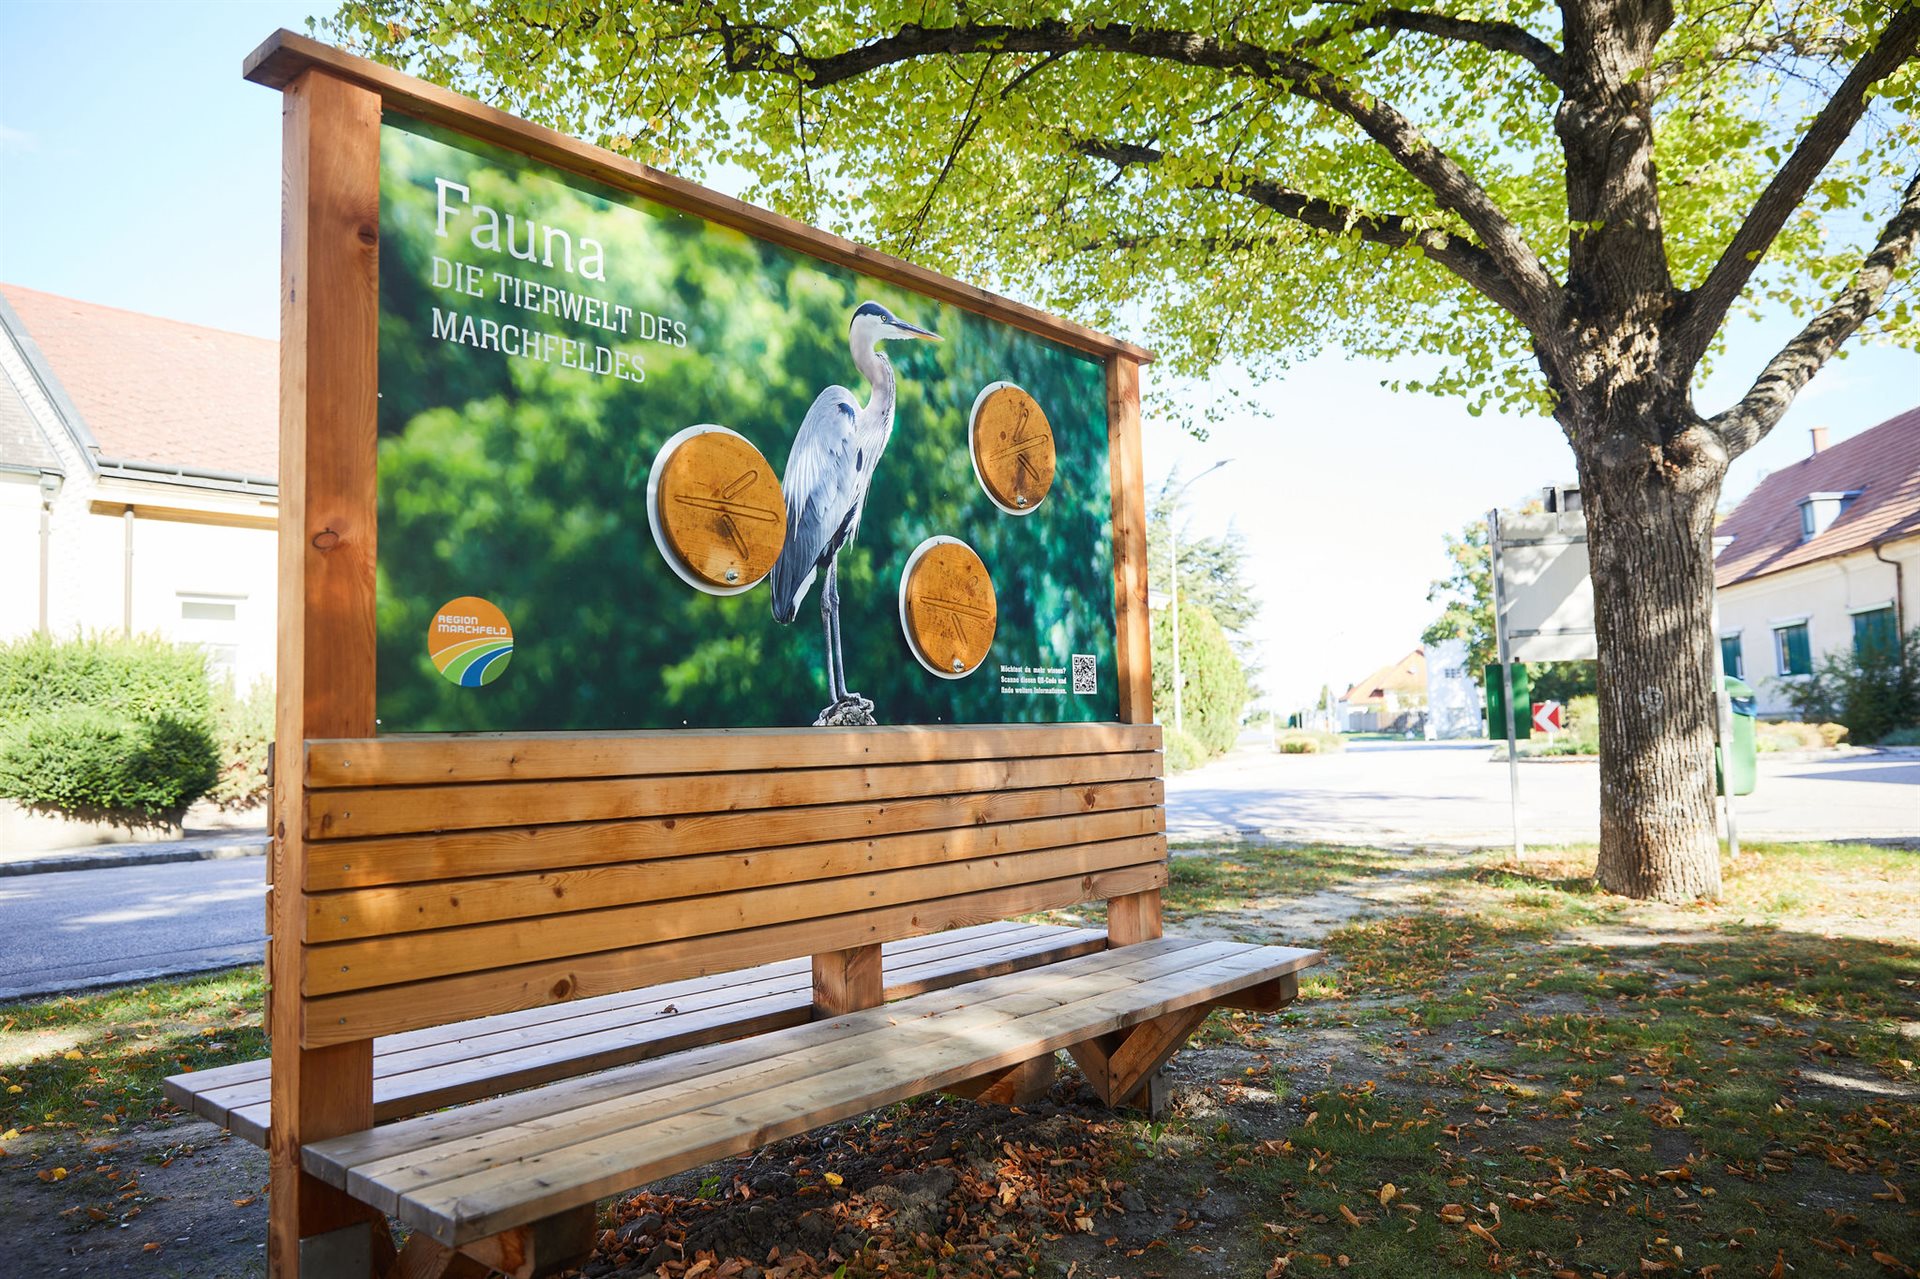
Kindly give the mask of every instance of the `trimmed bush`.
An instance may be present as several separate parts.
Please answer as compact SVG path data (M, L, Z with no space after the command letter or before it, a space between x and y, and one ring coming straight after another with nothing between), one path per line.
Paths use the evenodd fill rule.
M144 720L170 717L211 726L212 696L203 655L198 649L178 647L158 636L97 635L61 641L35 636L0 645L0 726L10 725L32 713L78 705L104 708L130 719Z
M101 707L70 706L33 712L0 732L0 793L31 807L49 808L84 817L134 818L147 823L176 822L189 804L214 784L217 772L215 746L206 725L168 716L137 721Z
M1229 751L1239 739L1241 718L1250 694L1245 673L1222 628L1205 608L1183 598L1180 605L1184 727L1208 758ZM1170 729L1173 721L1172 611L1162 608L1152 620L1154 706L1158 721Z
M1840 744L1848 735L1849 730L1843 725L1831 722L1807 723L1796 721L1762 721L1756 725L1756 748L1761 753L1829 748Z
M1920 726L1920 627L1902 635L1899 644L1874 645L1861 652L1846 650L1831 653L1804 679L1775 681L1773 685L1803 720L1812 723L1836 721L1848 728L1850 741L1870 745L1901 729Z
M1164 729L1164 747L1166 768L1169 773L1183 772L1206 763L1211 756L1191 734L1182 732L1168 725Z
M215 693L213 710L219 759L217 779L206 798L228 811L250 808L266 801L269 793L268 756L275 729L275 706L272 682L263 676L242 697L230 678Z
M1338 734L1308 729L1288 729L1276 735L1275 748L1281 754L1318 754L1340 752L1346 750L1346 740Z
M0 798L76 816L143 823L173 822L218 779L212 694L202 652L155 637L96 635L61 642L37 635L0 645Z

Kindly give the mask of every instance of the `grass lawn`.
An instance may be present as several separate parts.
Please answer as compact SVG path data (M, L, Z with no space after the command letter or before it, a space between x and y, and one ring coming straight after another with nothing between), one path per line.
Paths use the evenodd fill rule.
M1050 1104L1012 1113L931 1098L667 1183L609 1208L597 1275L706 1274L1072 1275L1072 1279L1341 1274L1414 1279L1445 1273L1527 1276L1915 1276L1920 1246L1920 852L1855 845L1759 846L1728 868L1723 902L1680 908L1630 903L1594 889L1592 849L1539 850L1517 865L1502 856L1217 844L1176 850L1166 908L1176 928L1325 948L1334 961L1302 984L1302 1000L1277 1016L1221 1015L1176 1063L1178 1113L1165 1123L1102 1114L1066 1078ZM251 1201L261 1174L250 1162L196 1190L167 1179L200 1155L143 1169L137 1198L87 1180L94 1149L143 1135L204 1142L212 1129L174 1117L158 1092L163 1074L261 1055L259 971L245 971L0 1010L0 1211L60 1214L73 1232L149 1204L189 1216L199 1194L208 1219ZM232 1247L237 1274L255 1263L253 1224ZM938 1173L932 1208L915 1207L913 1178ZM783 1260L767 1263L769 1229Z

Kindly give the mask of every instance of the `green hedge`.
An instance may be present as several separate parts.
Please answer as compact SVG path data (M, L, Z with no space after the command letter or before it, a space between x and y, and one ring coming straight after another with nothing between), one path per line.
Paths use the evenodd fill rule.
M147 822L173 820L217 779L217 756L208 725L169 716L137 720L100 707L72 706L32 713L0 733L0 793L30 806L52 808L79 816L129 818Z
M228 679L215 694L214 706L219 764L218 779L206 797L225 810L245 809L266 802L269 793L268 756L275 729L275 703L272 682L263 676L242 696Z
M1182 704L1185 730L1208 757L1224 753L1236 744L1249 691L1246 675L1222 628L1206 608L1183 599L1180 605L1181 633L1180 667L1183 681ZM1171 729L1174 722L1173 692L1172 609L1162 609L1154 615L1152 623L1154 703L1157 721Z
M214 706L203 653L151 636L129 638L100 635L57 641L39 635L0 645L0 797L75 815L144 822L173 821L220 777Z

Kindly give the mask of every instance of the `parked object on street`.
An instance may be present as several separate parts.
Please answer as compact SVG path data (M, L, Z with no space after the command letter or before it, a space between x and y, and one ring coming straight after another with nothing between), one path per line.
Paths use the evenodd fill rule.
M1757 719L1755 691L1748 683L1733 676L1726 676L1724 686L1730 712L1730 736L1716 751L1716 783L1720 794L1745 795L1753 793L1758 778Z

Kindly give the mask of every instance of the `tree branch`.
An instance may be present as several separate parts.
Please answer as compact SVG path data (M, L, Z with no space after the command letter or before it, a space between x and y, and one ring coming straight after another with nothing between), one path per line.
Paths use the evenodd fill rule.
M1098 26L1048 19L1024 26L998 24L927 28L908 23L897 32L837 54L815 55L785 51L762 34L722 23L721 34L729 68L737 73L768 72L805 78L817 85L829 85L890 65L936 55L964 55L991 51L1053 53L1093 50L1245 75L1346 116L1432 193L1439 206L1461 216L1506 280L1512 311L1538 339L1554 331L1560 310L1559 290L1518 228L1456 160L1426 140L1414 123L1390 105L1295 54L1237 40L1116 23Z
M1904 192L1902 202L1854 277L1829 306L1817 316L1769 362L1741 401L1709 422L1725 440L1730 458L1739 456L1761 440L1784 413L1799 390L1878 307L1897 274L1913 256L1920 241L1920 171L1916 173Z
M1474 44L1493 51L1514 54L1534 66L1541 76L1556 87L1564 88L1564 67L1559 51L1531 32L1514 23L1474 20L1418 10L1387 8L1376 11L1351 25L1348 30L1385 30L1417 33L1455 42Z
M1438 228L1424 227L1404 215L1372 212L1312 196L1258 176L1221 174L1191 185L1192 189L1237 194L1316 231L1335 236L1351 234L1364 241L1390 248L1415 247L1426 257L1447 269L1525 324L1521 299L1484 247ZM1161 150L1140 144L1086 139L1074 145L1080 153L1123 168L1149 166L1165 158Z
M1883 30L1873 48L1859 61L1817 115L1798 145L1779 169L1702 284L1685 297L1680 317L1672 333L1672 358L1679 369L1690 370L1705 353L1726 316L1786 222L1865 113L1868 89L1906 63L1920 46L1920 5L1903 5Z

